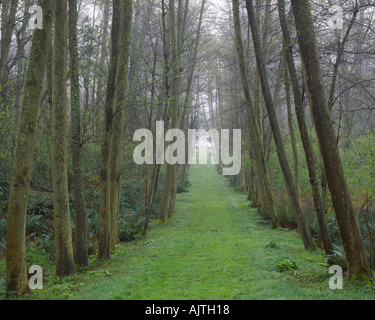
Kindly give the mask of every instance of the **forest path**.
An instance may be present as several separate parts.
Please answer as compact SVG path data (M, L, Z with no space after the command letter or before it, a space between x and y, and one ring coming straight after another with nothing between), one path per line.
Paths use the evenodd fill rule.
M255 210L245 206L246 194L237 192L230 187L227 179L217 173L214 166L192 166L190 173L191 185L188 192L178 195L176 217L163 226L154 222L145 239L139 244L125 244L125 255L115 256L108 266L114 275L109 278L87 286L78 299L174 300L279 299L308 299L343 298L337 290L329 290L328 285L329 276L327 267L323 265L324 257L321 253L304 250L301 240L296 232L284 230L274 230L258 222L260 218ZM277 272L276 267L279 262L287 259L296 261L303 272L297 274ZM321 280L317 283L310 283L312 274L320 276ZM271 241L278 244L279 248L266 248Z

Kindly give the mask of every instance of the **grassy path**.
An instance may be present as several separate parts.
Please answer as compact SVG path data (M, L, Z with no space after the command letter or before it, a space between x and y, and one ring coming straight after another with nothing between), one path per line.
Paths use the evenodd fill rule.
M154 223L143 245L125 244L125 254L114 258L109 267L116 275L87 286L76 299L135 299L139 300L184 299L214 300L221 299L317 299L374 298L372 288L351 284L344 281L344 290L329 290L328 285L329 274L324 257L320 252L312 252L304 250L298 233L284 230L273 230L257 221L259 217L255 210L240 205L246 200L246 195L239 193L228 187L227 180L217 174L213 166L197 166L192 168L190 176L191 185L189 193L178 194L176 217L164 226ZM298 271L278 272L275 267L283 260L295 261L299 267ZM276 243L279 248L266 248L270 242Z

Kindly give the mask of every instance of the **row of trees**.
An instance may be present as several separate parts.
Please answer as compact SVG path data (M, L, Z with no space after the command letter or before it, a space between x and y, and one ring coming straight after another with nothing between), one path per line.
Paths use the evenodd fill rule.
M308 1L291 1L291 12L287 12L285 2L281 0L277 2L278 16L281 32L279 65L277 71L281 76L277 81L284 81L289 131L293 150L294 178L286 153L276 109L279 90L277 82L274 95L272 95L269 74L274 71L267 68L267 27L267 20L272 18L265 8L263 31L263 39L261 36L259 6L255 7L252 0L246 0L246 9L248 25L251 35L256 64L257 79L267 114L280 166L291 207L294 213L297 226L306 249L314 248L314 242L306 219L303 212L299 192L298 163L295 138L291 112L291 95L293 96L297 121L306 161L315 209L319 224L319 230L326 255L332 255L334 249L327 224L326 217L327 208L319 187L320 181L318 175L319 163L323 164L323 177L327 183L334 212L348 266L349 278L366 277L373 278L353 204L348 188L340 155L337 135L332 118L332 110L338 71L341 65L344 49L359 10L366 10L370 5L365 3L359 4L355 2L352 7L352 15L345 27L347 31L343 37L336 35L337 53L332 76L328 77L331 84L328 96L324 79L312 12ZM237 0L232 0L236 47L242 84L249 121L255 164L259 182L264 184L261 188L261 209L269 211L274 225L278 225L277 213L274 206L273 198L263 145L263 140L256 109L259 108L259 100L254 104L247 74L247 62L244 55L243 37L241 32L240 6ZM301 88L306 90L311 114L318 140L319 153L314 154L313 147L307 125L303 99L304 93ZM295 62L297 49L301 59L298 70ZM291 23L291 13L293 14L296 29L291 33L294 24ZM273 2L267 2L268 11ZM294 37L299 42L296 49Z
M134 1L38 0L43 12L43 29L28 30L30 1L2 0L2 11L0 73L1 77L1 169L4 177L12 171L6 218L7 292L21 295L29 291L26 270L26 233L28 197L33 190L51 192L53 196L53 222L56 274L62 277L87 268L90 241L98 241L98 257L108 260L119 238L119 220L123 207L128 205L123 198L131 183L138 184L128 202L136 203L134 216L142 218L141 233L146 234L151 218L166 223L174 214L177 194L188 178L188 165L135 165L131 155L134 149L133 132L142 127L154 132L154 142L165 139L156 135L156 121L164 121L164 129L179 128L185 132L191 128L244 129L242 167L239 175L229 179L240 191L248 191L248 197L264 216L269 215L273 228L282 225L280 196L287 199L305 248L313 248L316 244L303 200L308 197L318 221L319 238L328 257L334 253L334 241L327 219L332 209L346 257L350 278L372 278L370 264L359 226L352 195L354 189L362 190L364 178L348 184L348 161L339 151L353 150L355 139L371 137L373 88L371 46L373 42L373 5L366 1L338 3L345 13L342 34L327 27L329 7L336 3L325 2L310 4L309 0L292 0L290 5L283 0L253 0L209 3L205 0ZM96 212L100 221L97 239L88 239L88 194L90 189L97 189L99 200ZM374 190L366 186L370 201ZM373 149L370 141L366 146L370 155ZM367 168L371 168L372 160L366 160ZM171 140L165 147L174 146Z
M86 23L79 34L79 15L83 2L42 0L38 3L43 10L43 29L36 29L33 33L25 75L19 119L16 120L18 129L13 156L13 166L7 213L7 238L6 249L7 271L6 284L8 293L16 292L19 296L29 291L27 278L25 237L27 204L38 132L41 101L45 91L50 109L48 129L50 135L51 177L53 196L53 221L56 273L60 277L73 274L88 267L87 217L85 195L85 144L100 142L101 148L96 150L100 196L99 214L98 255L100 259L108 259L118 240L118 225L124 153L127 147L126 141L132 146L132 129L137 125L155 131L156 120L164 120L166 130L170 126L186 130L195 126L199 117L198 108L192 108L193 89L205 2L196 5L186 1L157 3L152 1L136 4L129 0L106 1L101 4L88 4L87 10L99 10L103 13L99 32L100 46L95 50L96 22ZM162 166L155 163L135 172L143 182L139 197L139 215L144 217L143 233L145 234L154 209L157 190L160 190L160 218L164 223L173 216L179 175L186 181L187 167L179 168L175 165ZM75 211L75 220L71 221L71 210ZM70 202L70 192L74 199L74 208ZM125 160L133 153L126 151ZM73 222L76 234L71 234ZM164 183L159 186L161 177ZM145 115L147 120L140 121ZM98 56L95 62L95 52Z

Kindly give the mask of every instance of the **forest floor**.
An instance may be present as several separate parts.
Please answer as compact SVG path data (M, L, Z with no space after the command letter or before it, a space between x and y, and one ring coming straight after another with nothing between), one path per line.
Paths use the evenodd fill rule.
M375 287L361 283L350 283L345 277L342 291L329 289L330 276L323 251L304 250L301 239L296 232L283 229L271 229L262 219L256 211L248 206L246 194L238 192L231 188L227 179L217 173L214 166L192 166L189 177L191 184L188 192L179 194L175 217L166 224L154 223L146 237L137 242L122 245L123 254L113 258L107 267L113 276L83 287L74 298L79 299L176 300L215 300L284 299L289 300L306 299L375 299ZM295 266L283 272L277 267Z
M270 300L349 299L361 300L375 298L375 286L357 282L349 282L345 276L342 290L333 290L329 288L329 280L333 275L328 272L329 267L322 250L305 250L297 232L281 228L273 230L254 209L250 207L245 193L236 191L230 186L227 178L219 175L214 166L192 166L189 174L190 186L188 192L178 194L175 217L165 224L153 220L146 236L139 236L136 240L118 244L109 262L99 262L91 255L90 266L88 271L60 279L54 275L54 267L46 259L43 280L43 290L35 290L32 295L27 295L22 299L43 300L55 299L128 300ZM41 263L46 254L36 251L29 259L34 259L28 263ZM4 292L4 286L1 286L0 299ZM2 261L0 270L6 267Z

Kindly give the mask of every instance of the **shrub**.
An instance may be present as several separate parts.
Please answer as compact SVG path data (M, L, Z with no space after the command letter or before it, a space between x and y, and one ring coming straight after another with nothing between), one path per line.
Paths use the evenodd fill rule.
M273 239L272 241L268 243L265 247L266 248L276 249L280 249L280 247Z
M119 240L122 241L129 241L134 239L137 234L140 234L143 229L143 225L146 217L140 216L135 212L131 210L123 210L119 215L119 221L118 232Z
M298 269L299 269L299 267L296 261L290 259L286 259L286 260L281 261L277 264L276 269L277 271L282 272L294 270L294 271Z
M332 265L338 265L342 267L342 268L346 268L347 267L344 250L343 251L343 247L335 245L334 246L334 252L332 255L328 255L327 257L327 261Z

